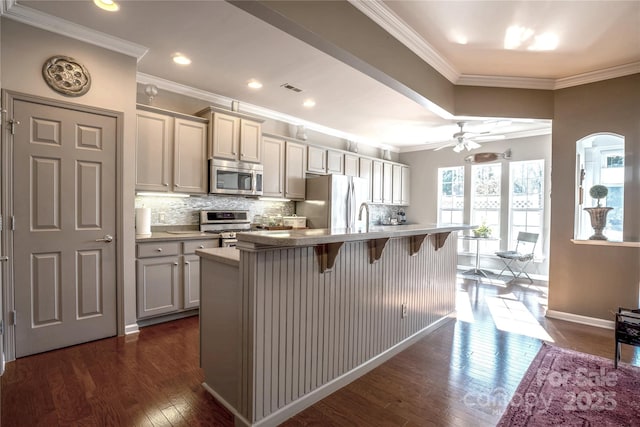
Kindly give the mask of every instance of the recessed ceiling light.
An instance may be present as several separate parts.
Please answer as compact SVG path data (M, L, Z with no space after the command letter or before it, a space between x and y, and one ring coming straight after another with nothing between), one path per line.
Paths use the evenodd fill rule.
M315 106L316 104L316 102L312 99L308 99L304 101L303 104L304 107L311 108Z
M254 79L253 79L248 82L248 87L254 89L259 89L263 87L262 83Z
M184 55L180 53L175 53L172 57L173 61L177 64L182 65L188 65L192 62L189 58Z
M94 4L98 7L104 10L112 12L120 10L119 9L119 5L112 0L94 0Z

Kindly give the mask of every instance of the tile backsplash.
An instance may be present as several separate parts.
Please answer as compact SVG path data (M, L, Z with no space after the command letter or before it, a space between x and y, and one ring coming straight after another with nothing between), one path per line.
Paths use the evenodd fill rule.
M248 210L250 220L256 215L292 215L295 211L294 202L261 200L232 196L204 196L198 197L194 196L186 198L156 196L136 196L135 203L136 208L145 207L151 209L151 226L164 225L199 225L199 210Z
M278 215L287 216L295 214L295 202L289 201L271 201L232 196L217 196L194 196L186 198L155 196L136 196L135 203L136 208L145 207L151 209L151 226L181 225L199 225L199 210L249 210L249 217L252 221L255 215ZM370 220L372 224L379 224L386 218L395 218L402 207L385 205L370 205Z

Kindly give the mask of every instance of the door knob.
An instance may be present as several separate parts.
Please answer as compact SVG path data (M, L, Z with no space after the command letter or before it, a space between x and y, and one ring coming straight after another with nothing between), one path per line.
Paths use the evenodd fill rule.
M97 239L94 241L99 242L104 242L109 243L113 241L113 236L112 236L108 234L103 237L104 238Z

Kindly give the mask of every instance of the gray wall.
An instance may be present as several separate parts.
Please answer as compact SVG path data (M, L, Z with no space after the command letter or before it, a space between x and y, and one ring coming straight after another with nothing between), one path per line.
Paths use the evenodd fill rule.
M640 73L630 76L556 91L552 146L553 157L551 209L551 248L549 309L558 311L611 320L618 306L638 307L640 280L640 248L607 246L577 245L573 243L576 172L575 168L576 150L576 141L590 134L600 132L612 132L625 137L625 189L624 240L638 241L640 237Z
M118 189L122 199L122 213L133 212L134 207L135 135L135 119L136 59L75 40L2 18L2 45L1 60L2 88L19 92L116 111L125 113L122 160L122 188ZM42 66L47 59L55 54L60 54L72 57L83 63L88 69L92 78L92 87L88 93L78 98L71 98L60 95L48 87L42 77ZM123 333L125 325L135 324L136 320L135 296L134 233L134 215L121 215L123 233L117 237L121 243L121 250L118 256L122 268L120 277L119 292L120 301L124 304L120 310L119 332ZM26 194L16 194L14 203L26 203Z

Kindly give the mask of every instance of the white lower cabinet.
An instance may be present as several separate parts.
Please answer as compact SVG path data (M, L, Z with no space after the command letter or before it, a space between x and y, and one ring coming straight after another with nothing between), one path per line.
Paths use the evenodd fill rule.
M143 319L185 311L199 307L200 259L195 253L196 249L210 248L220 246L217 239L205 240L171 241L160 241L137 243L137 271L136 275L137 297L137 319Z
M138 318L145 318L174 312L179 310L178 288L179 286L179 257L175 256L169 256L167 257L161 257L141 259L137 260L137 298Z

